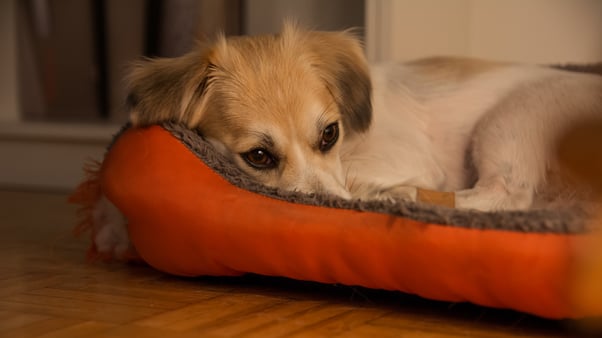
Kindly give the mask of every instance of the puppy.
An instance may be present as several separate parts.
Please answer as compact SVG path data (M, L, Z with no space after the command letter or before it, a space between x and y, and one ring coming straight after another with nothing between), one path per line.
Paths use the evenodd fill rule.
M337 195L344 198L371 199L416 199L418 188L455 192L456 207L485 211L532 208L557 190L557 168L553 147L556 137L573 124L592 118L602 118L602 76L566 72L544 67L459 58L429 58L402 64L367 65L360 42L349 32L318 32L302 30L292 24L285 24L281 34L268 36L219 38L214 43L178 58L149 60L136 64L129 77L129 107L132 125L140 127L167 121L176 121L198 130L220 151L256 180L266 185L289 190Z

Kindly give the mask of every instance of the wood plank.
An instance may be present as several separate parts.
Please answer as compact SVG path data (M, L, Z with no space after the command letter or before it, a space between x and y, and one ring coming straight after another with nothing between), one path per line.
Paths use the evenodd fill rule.
M136 322L137 325L144 326L167 328L178 331L183 331L193 329L199 329L206 326L210 326L233 317L243 316L269 307L275 302L273 298L259 295L243 294L230 295L224 294L201 302L179 308L175 310L162 313Z
M177 303L182 305L205 300L216 296L221 293L205 290L200 285L194 290L184 290L165 282L164 285L158 286L154 284L142 282L121 283L109 283L96 281L84 280L82 281L65 281L58 286L64 290L75 290L101 294L130 297L144 299L151 299L157 302Z
M110 324L92 321L85 321L77 324L60 329L45 333L36 337L41 338L55 338L78 337L86 337L91 335L102 334L114 326Z
M104 292L92 291L89 292L76 290L68 290L53 288L42 288L26 292L27 295L44 296L61 298L67 301L74 300L81 300L105 304L131 306L138 308L147 308L165 310L169 310L183 306L186 303L177 302L166 300L160 300L152 298L145 298L119 294L112 294Z
M203 333L224 337L234 337L243 336L264 331L275 325L283 323L287 323L298 314L305 313L320 306L321 302L317 301L286 301L281 303L276 303L271 306L258 311L250 312L246 314L242 314L228 320L221 321L220 324L213 327L204 328Z
M0 311L0 332L3 332L9 330L26 326L32 323L40 321L49 318L44 316L35 314L25 313L21 313L5 311Z
M290 336L293 337L300 337L304 336L319 337L334 337L345 333L351 331L387 314L387 312L377 308L357 308L336 317L306 328Z
M319 323L337 318L351 311L352 307L333 304L322 304L317 307L298 312L291 317L284 320L273 322L266 326L252 331L244 335L246 337L275 337L290 336L296 334L302 334L308 329Z
M82 322L77 319L57 317L46 317L46 319L41 320L29 323L23 326L1 331L4 336L9 337L37 337L44 334L65 329L65 328L73 326Z
M138 307L130 305L121 305L115 306L105 302L89 301L77 299L68 299L57 297L22 294L4 297L0 301L0 309L44 315L48 316L65 317L80 319L83 321L98 321L119 324L127 323L142 318L154 315L161 312L161 310L144 307Z

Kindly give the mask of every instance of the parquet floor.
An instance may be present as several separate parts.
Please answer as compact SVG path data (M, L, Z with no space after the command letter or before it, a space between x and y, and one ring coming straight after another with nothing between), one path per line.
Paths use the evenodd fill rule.
M114 263L87 263L84 258L87 241L72 238L70 231L75 221L75 207L65 203L67 195L46 193L0 191L0 337L292 337L296 336L325 337L573 337L577 335L571 323L545 320L509 311L492 310L464 304L453 304L428 301L399 293L254 276L238 278L199 278L187 279L168 276L145 266Z

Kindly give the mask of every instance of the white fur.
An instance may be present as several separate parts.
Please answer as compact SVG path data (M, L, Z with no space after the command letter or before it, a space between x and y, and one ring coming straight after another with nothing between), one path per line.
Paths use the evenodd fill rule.
M413 191L415 187L443 191L456 191L457 207L487 211L492 210L525 209L533 205L535 192L545 189L546 173L554 165L551 153L555 137L571 124L588 117L602 118L602 77L564 72L547 68L530 66L509 66L481 74L459 86L449 83L425 80L404 64L374 66L372 71L374 120L369 132L347 141L344 145L342 160L354 197L388 197L388 191L394 195L407 196L414 200L416 195ZM476 170L466 166L466 159L471 157Z

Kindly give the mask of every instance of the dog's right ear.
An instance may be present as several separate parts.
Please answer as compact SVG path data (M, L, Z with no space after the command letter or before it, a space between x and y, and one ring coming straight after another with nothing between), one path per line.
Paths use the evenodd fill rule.
M207 87L210 80L211 65L205 52L195 51L180 57L170 58L147 59L134 64L127 79L128 96L126 104L129 112L130 120L134 126L145 126L170 121L184 123L190 128L195 128L201 119L204 111L203 107L208 95Z
M372 120L372 86L368 63L366 59L360 42L351 31L331 32L304 32L299 33L290 25L285 25L284 32L291 36L307 34L307 46L315 55L311 63L318 71L330 92L342 115L342 122L348 131L363 132L369 128Z

